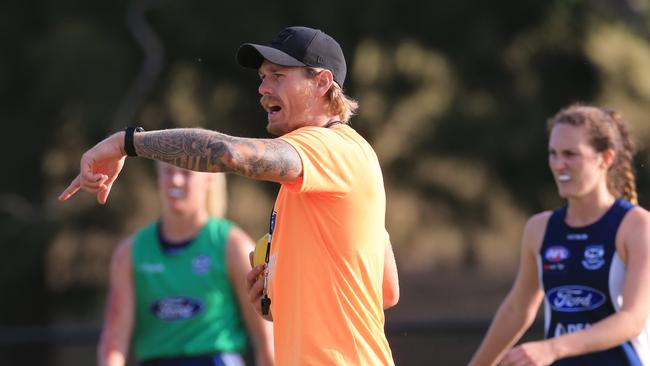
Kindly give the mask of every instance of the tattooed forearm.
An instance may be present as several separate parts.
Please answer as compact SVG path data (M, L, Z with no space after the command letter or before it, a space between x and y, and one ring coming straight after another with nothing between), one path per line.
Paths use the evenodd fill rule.
M274 139L254 139L233 137L213 131L201 129L172 129L134 134L134 145L139 156L162 161L190 170L210 172L233 172L250 178L283 182L295 179L303 172L300 158L296 151L286 142Z
M228 136L211 131L200 129L173 129L167 130L155 131L134 135L134 145L138 155L147 158L158 160L191 170L211 172L220 172L227 171L226 163L231 157L226 145Z

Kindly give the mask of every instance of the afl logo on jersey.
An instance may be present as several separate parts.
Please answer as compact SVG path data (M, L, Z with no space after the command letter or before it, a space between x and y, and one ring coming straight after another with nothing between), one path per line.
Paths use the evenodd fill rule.
M575 285L568 285L554 288L547 292L547 298L549 303L554 310L561 312L581 312L595 309L601 306L606 301L606 296L601 292L591 287Z
M173 321L189 319L197 315L203 310L203 303L197 299L186 297L166 297L168 298L163 298L156 301L151 304L150 309L156 318L167 321Z
M569 258L570 252L566 247L557 245L556 246L552 246L547 249L543 257L549 262L556 263L561 262Z
M605 251L603 245L590 245L585 248L584 254L584 259L582 260L582 264L585 269L592 270L596 270L601 268L605 263L604 257Z

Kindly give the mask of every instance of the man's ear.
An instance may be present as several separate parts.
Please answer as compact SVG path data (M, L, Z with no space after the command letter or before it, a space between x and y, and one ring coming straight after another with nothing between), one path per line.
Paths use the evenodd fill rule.
M329 90L332 86L333 82L333 73L329 70L325 69L319 73L316 77L317 86L317 90L318 96L322 96L326 95Z

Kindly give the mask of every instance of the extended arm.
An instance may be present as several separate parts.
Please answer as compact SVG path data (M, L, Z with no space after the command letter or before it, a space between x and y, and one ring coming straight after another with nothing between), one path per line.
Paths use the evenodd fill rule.
M138 155L146 158L158 160L191 170L211 172L232 172L254 179L278 182L291 182L302 175L302 163L299 155L291 145L279 139L258 139L234 137L208 130L195 128L193 129L174 129L135 133L134 138L134 146ZM80 189L97 194L98 203L105 203L114 182L123 167L126 155L124 148L124 132L118 132L105 139L83 154L80 164L80 173L58 198L65 201Z
M134 137L134 144L136 151L139 156L162 161L190 170L212 172L230 172L254 179L281 182L292 181L299 177L302 172L302 167L299 155L292 146L280 139L259 139L235 137L212 131L196 128L194 129L177 129L137 133Z
M104 322L98 348L98 365L103 366L124 366L126 362L134 319L134 304L133 281L131 258L131 240L126 240L118 246L113 255L110 268L110 281Z
M394 254L390 240L387 240L385 245L384 268L382 288L383 298L383 308L387 309L394 306L398 303L400 294L398 275L398 273Z
M548 213L533 216L528 222L524 231L520 261L518 273L512 288L500 306L482 343L470 362L470 366L496 365L507 351L513 346L533 322L543 296L538 280L536 254L541 244L542 235L548 219Z
M232 285L236 294L243 317L247 326L249 335L254 344L255 356L256 365L269 366L274 364L273 351L273 344L272 323L263 319L255 310L249 301L246 285L246 276L251 267L249 261L249 252L254 249L254 245L250 238L241 229L233 228L230 232L226 255Z

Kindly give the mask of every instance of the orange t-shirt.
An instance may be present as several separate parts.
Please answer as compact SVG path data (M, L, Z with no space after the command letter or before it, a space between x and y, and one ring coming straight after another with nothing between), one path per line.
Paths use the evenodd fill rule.
M281 186L275 205L276 216L271 248L269 294L274 322L275 358L278 365L393 365L392 354L384 333L384 319L382 289L385 247L388 235L385 229L385 194L381 170L375 153L368 143L349 126L337 125L331 128L303 127L281 137L297 150L302 160L303 174L298 180Z

